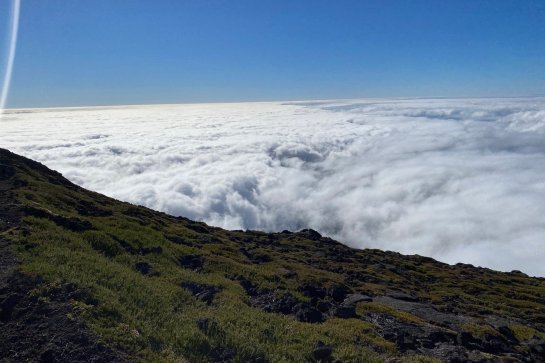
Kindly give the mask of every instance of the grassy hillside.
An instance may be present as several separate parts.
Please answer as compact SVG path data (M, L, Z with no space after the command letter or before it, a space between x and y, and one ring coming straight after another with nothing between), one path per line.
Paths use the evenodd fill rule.
M46 329L60 329L54 323L72 326L86 336L85 342L73 341L73 347L89 345L99 361L214 362L293 362L316 361L370 362L381 361L496 361L503 357L512 361L543 361L545 348L545 279L531 278L520 272L503 273L461 264L450 266L422 256L406 256L391 252L351 249L312 230L295 232L267 233L252 231L229 231L118 201L78 187L42 165L0 149L0 245L5 256L0 293L0 318L5 324L0 354L7 361L18 361L17 354L29 360L60 361L74 355L60 343L34 343L31 351L17 353L17 330L29 320L28 305L62 312L56 322L44 321ZM47 314L37 314L34 319L47 319ZM16 292L14 281L24 281Z

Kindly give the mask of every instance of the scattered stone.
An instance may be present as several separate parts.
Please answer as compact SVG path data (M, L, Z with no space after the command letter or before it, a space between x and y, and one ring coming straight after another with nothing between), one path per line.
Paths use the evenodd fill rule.
M259 289L259 288L248 279L245 277L240 275L235 278L235 280L239 281L240 284L249 296L254 296L258 295Z
M531 353L537 356L545 357L545 340L539 337L535 336L534 335L531 339L523 343L528 349Z
M346 297L350 290L349 288L343 285L334 285L327 289L327 295L334 299L334 300L339 302L343 301Z
M214 236L210 235L205 235L207 236L200 236L197 241L203 244L220 243L221 243L221 240Z
M94 217L103 217L112 216L113 214L112 210L104 209L97 206L93 203L85 200L80 200L77 204L76 209L80 215Z
M138 252L132 245L125 241L112 234L109 234L110 238L111 237L120 244L121 247L128 253L132 255L136 255Z
M99 338L86 327L73 309L72 299L89 301L94 300L85 292L72 284L63 284L54 288L48 288L47 299L41 299L33 293L38 286L43 286L43 280L37 276L24 275L16 271L16 259L9 259L11 252L0 238L0 362L86 362L91 360L95 362L124 362L128 361L119 353L104 345Z
M54 363L58 362L58 359L54 356L56 355L54 350L50 349L48 349L41 354L39 362L42 363Z
M137 262L135 265L135 269L144 275L149 275L151 271L151 265L147 262Z
M199 233L209 234L210 232L208 228L206 228L204 224L189 224L185 226L185 227Z
M314 241L320 240L322 237L322 235L316 231L312 229L304 229L298 232L298 234L301 235L301 236Z
M199 330L206 334L208 333L209 327L210 319L206 318L202 319L198 319L196 322L196 324Z
M194 244L192 242L184 239L184 238L174 235L165 235L165 238L170 241L176 244L179 244L191 246Z
M3 180L8 180L13 177L16 173L16 169L14 167L2 164L0 164L0 181Z
M268 262L272 261L272 259L269 255L262 253L256 253L245 248L241 247L239 250L249 261L255 264L259 264Z
M233 362L237 354L236 349L229 346L224 346L222 341L219 346L212 347L208 354L210 359L209 362L222 363ZM206 318L196 320L196 325L201 332L214 340L220 339L225 336L225 333L220 326L215 320ZM245 357L244 361L259 363L264 361L257 359L251 359L254 357Z
M510 343L518 343L518 341L514 335L514 334L510 328L506 326L499 326L497 329L499 333L503 335Z
M285 268L282 267L278 269L279 276L280 275L286 278L292 278L297 276L297 273L293 271L289 270Z
M0 321L5 322L9 320L13 311L18 302L22 300L22 297L18 294L10 294L5 300L0 303Z
M313 307L307 303L301 302L294 307L293 310L295 314L296 319L303 322L312 323L319 323L324 321L323 314L317 309Z
M331 356L333 352L333 351L332 347L325 345L323 342L319 341L314 349L312 353L313 359L319 362L326 362L331 360Z
M249 280L242 276L235 277L250 297L250 305L261 309L267 312L289 315L293 314L297 320L310 323L322 322L324 319L322 312L310 304L299 300L290 293L284 293L279 295L273 290L258 287Z
M123 214L128 216L140 218L144 217L147 218L153 218L153 215L154 216L152 212L142 207L133 206L129 206L123 213L122 211Z
M457 344L462 346L468 349L473 350L478 349L481 343L481 341L473 336L470 332L468 332L462 331L464 332L460 332L457 336Z
M418 297L415 297L411 295L407 294L403 292L392 292L387 295L390 297L399 300L411 302L416 302L420 301Z
M268 312L279 313L286 315L290 314L294 311L294 307L301 302L289 293L285 293L279 297L274 296L273 292L268 291L259 298L254 300L254 305L259 307ZM258 302L261 301L261 303Z
M185 289L189 291L193 295L202 301L209 305L214 301L215 296L220 290L220 288L211 285L194 283L192 282L184 282L181 286Z
M451 345L457 345L457 339L456 335L449 331L441 328L430 325L418 325L398 319L386 313L368 312L362 318L378 326L377 333L387 340L395 343L397 347L401 352L412 351L423 352L427 349L434 349L437 344L442 343L447 343Z
M274 342L276 339L274 331L271 329L264 329L262 332L263 337L267 338L265 339L271 342Z
M513 352L512 346L503 336L499 335L494 335L486 333L482 339L482 344L479 350L489 353L494 354L498 354L506 352Z
M372 302L373 299L370 296L358 293L354 294L349 294L345 299L342 304L346 306L350 305L354 305L360 302Z
M327 313L333 306L330 302L321 300L320 301L316 301L314 305L315 305L317 309L323 313Z
M213 348L209 353L212 362L225 362L225 363L229 362L233 362L236 355L237 354L235 349L230 347L216 347L218 348Z
M512 270L511 273L512 274L518 275L524 277L528 277L528 275L519 270Z
M456 363L464 363L468 362L477 363L487 362L487 360L483 359L485 357L478 357L472 356L477 359L470 359L469 352L462 347L448 344L440 343L434 349L429 351L429 354L443 362Z
M155 254L159 254L163 252L162 247L158 246L156 247L143 247L138 250L138 254L142 255Z
M199 255L192 254L188 255L185 255L178 258L178 261L181 266L193 270L201 270L204 264L204 258Z
M336 308L334 312L334 316L345 319L349 318L353 318L357 316L356 314L356 310L354 305L345 306L341 305Z
M311 298L317 298L321 299L325 298L326 294L326 289L320 286L319 286L315 283L308 282L301 285L298 290L304 295Z
M450 327L462 325L468 323L475 323L478 319L460 314L455 314L451 312L438 311L434 306L428 303L414 302L396 299L389 296L375 296L372 301L387 305L395 309L407 312L429 322L437 324L444 327Z
M88 221L86 221L73 217L64 217L50 212L43 209L25 206L23 210L25 214L36 217L49 219L59 226L72 231L77 232L83 232L89 230L93 228L92 224Z

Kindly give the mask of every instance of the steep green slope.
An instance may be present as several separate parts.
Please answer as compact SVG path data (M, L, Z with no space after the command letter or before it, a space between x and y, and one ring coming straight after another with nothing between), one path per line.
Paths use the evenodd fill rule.
M1 274L5 286L0 289L0 319L7 325L1 334L0 356L7 361L17 361L12 325L28 324L28 312L19 302L27 298L38 307L58 305L64 319L54 320L58 324L72 324L86 336L85 344L75 340L74 346L88 345L95 348L87 353L105 361L218 362L238 361L269 362L330 361L358 362L391 360L410 361L495 361L503 357L518 361L543 361L545 348L545 279L531 278L519 272L503 273L461 264L452 266L424 257L372 250L354 250L310 230L275 233L228 231L118 201L73 185L57 173L37 163L0 149L0 241L4 241L4 256L14 255L3 262L6 267ZM41 346L39 341L25 357L35 356L60 361L70 353L58 343ZM13 276L24 280L29 289L14 292ZM58 330L52 322L44 325Z

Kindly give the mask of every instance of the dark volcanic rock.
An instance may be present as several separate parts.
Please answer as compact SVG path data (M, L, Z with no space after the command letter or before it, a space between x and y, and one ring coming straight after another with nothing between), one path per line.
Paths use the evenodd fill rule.
M324 344L323 342L319 341L314 349L312 353L312 358L317 361L326 362L331 360L331 357L333 352L333 348Z
M92 229L93 227L91 223L77 218L71 217L65 217L51 213L51 212L41 209L27 206L23 208L24 213L27 215L36 217L49 219L59 226L72 231L77 232L81 232Z
M214 301L215 295L221 290L218 287L210 285L193 283L194 282L184 282L181 286L185 289L189 291L193 295L204 302L209 305Z
M210 319L206 318L204 319L198 319L196 322L196 324L199 330L206 334L208 334L209 327L210 323Z
M138 250L138 254L142 255L155 254L159 254L163 252L162 247L158 246L156 247L143 247Z
M456 325L461 325L467 323L473 323L477 321L475 318L462 315L442 312L434 308L433 305L427 303L415 302L398 299L393 298L389 296L380 296L374 297L374 301L383 304L387 305L395 309L408 312L422 319L442 326L449 327Z
M456 336L452 333L441 328L431 326L420 326L415 324L400 320L386 313L381 313L369 312L362 318L379 326L378 333L385 339L394 342L400 351L418 351L421 349L432 349L438 343L448 343L456 346Z
M269 255L262 253L252 251L242 247L239 250L249 261L253 263L258 264L264 263L272 261L272 259Z
M392 292L388 294L388 296L397 300L399 300L411 302L418 302L419 300L420 299L416 297L405 293L403 292Z
M254 306L259 307L265 311L269 312L285 314L285 315L293 313L295 307L300 301L290 294L286 293L278 297L274 295L271 291L267 290L263 290L261 295L259 299L254 299L253 302Z
M222 344L218 346L211 347L208 353L209 361L214 363L233 362L237 354L236 349L232 347L223 345L225 343L221 342ZM217 339L217 338L225 335L225 333L217 322L212 319L206 318L204 319L200 319L195 322L197 326L200 331L209 337L213 339ZM263 361L259 360L254 360L250 358L243 361L253 362L257 363Z
M478 349L481 344L481 343L480 339L475 338L470 332L467 332L463 331L458 334L457 339L457 344L471 350Z
M187 228L199 233L205 234L209 234L210 232L210 231L203 222L202 224L199 223L193 223L195 224L191 224L184 226Z
M8 180L13 177L16 173L16 169L14 167L2 164L0 164L0 181L7 180Z
M324 321L323 314L317 309L313 307L307 303L298 303L293 309L295 316L299 321L311 323L319 323Z
M321 239L322 238L321 234L316 231L312 229L304 229L300 231L297 233L301 236L310 240L312 240L316 241Z
M5 322L10 320L12 312L19 301L23 299L22 295L16 294L11 294L0 303L0 321Z
M317 309L323 313L327 313L333 306L334 305L327 301L319 300L321 301L316 301L315 305Z
M76 209L80 215L86 216L97 217L103 217L112 216L113 214L112 210L101 208L97 206L94 203L83 200L81 200L76 207Z
M294 308L299 301L299 300L294 297L291 294L287 293L283 294L280 298L272 300L274 301L273 306L273 311L285 314L287 314L291 313L294 309Z
M505 326L501 326L497 328L498 332L510 342L508 343L518 343L518 341L515 336L513 332L509 327Z
M304 295L311 298L316 298L323 299L326 295L326 289L320 286L315 283L308 282L301 285L298 290Z
M257 296L260 291L260 290L255 284L245 277L243 276L237 276L235 279L237 280L249 296Z
M357 316L356 314L356 310L354 305L344 306L342 305L337 307L334 311L334 316L345 319L349 318L353 318Z
M530 339L530 340L526 341L523 343L533 355L538 356L545 357L545 340L539 337L535 336Z
M97 305L95 301L86 290L78 289L73 284L65 284L50 290L47 301L29 293L44 281L40 278L24 275L15 271L17 262L8 247L9 242L0 238L0 319L2 327L0 331L0 361L8 363L13 362L128 362L124 356L99 342L98 337L91 333L74 312L69 300L75 300Z
M523 361L534 362L535 358L522 360L513 348L517 343L498 333L498 335L486 334L482 337L477 337L469 332L463 331L456 333L451 330L432 325L418 325L400 320L386 313L367 312L363 318L368 321L378 325L377 332L385 339L395 343L400 352L415 352L432 356L446 362L488 362L483 354L487 353L496 356L507 357L512 356L514 360L505 360L514 362ZM527 350L531 351L534 358L540 349L539 344L534 344ZM545 348L545 341L542 347ZM536 349L535 353L532 349Z
M250 297L250 305L261 309L267 312L288 315L294 315L297 320L310 323L316 323L324 321L324 316L320 310L308 303L300 301L290 293L279 294L272 290L258 287L249 280L241 275L236 278Z
M135 265L135 269L144 275L149 275L151 271L151 265L147 262L137 262Z
M343 301L350 292L349 288L343 285L334 285L327 289L327 295L334 299L334 300L339 302Z
M52 219L56 224L69 230L77 232L82 232L94 228L90 222L81 220L77 218L68 218L57 216Z
M191 254L189 255L185 255L178 258L178 261L181 266L187 268L194 270L199 270L203 267L204 263L205 262L203 257L199 255Z
M500 335L484 334L480 347L482 351L494 354L497 354L507 352L512 352L513 350L507 339Z
M117 242L119 243L119 244L126 252L131 254L134 255L138 253L138 250L136 249L130 244L128 242L121 239L115 235L113 234L109 234L109 236Z
M354 305L360 302L371 302L372 298L370 296L357 293L355 294L351 294L347 296L343 302L343 305Z
M172 242L176 244L180 244L185 245L192 246L194 243L181 237L174 235L165 235L165 238Z

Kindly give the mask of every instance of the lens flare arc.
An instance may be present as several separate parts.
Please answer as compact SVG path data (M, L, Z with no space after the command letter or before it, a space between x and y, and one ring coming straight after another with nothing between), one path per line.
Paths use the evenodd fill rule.
M1 92L0 95L0 116L4 112L10 85L12 76L14 62L17 43L17 37L19 24L20 6L20 0L14 0L12 3L11 9L9 37L9 42L7 58Z

